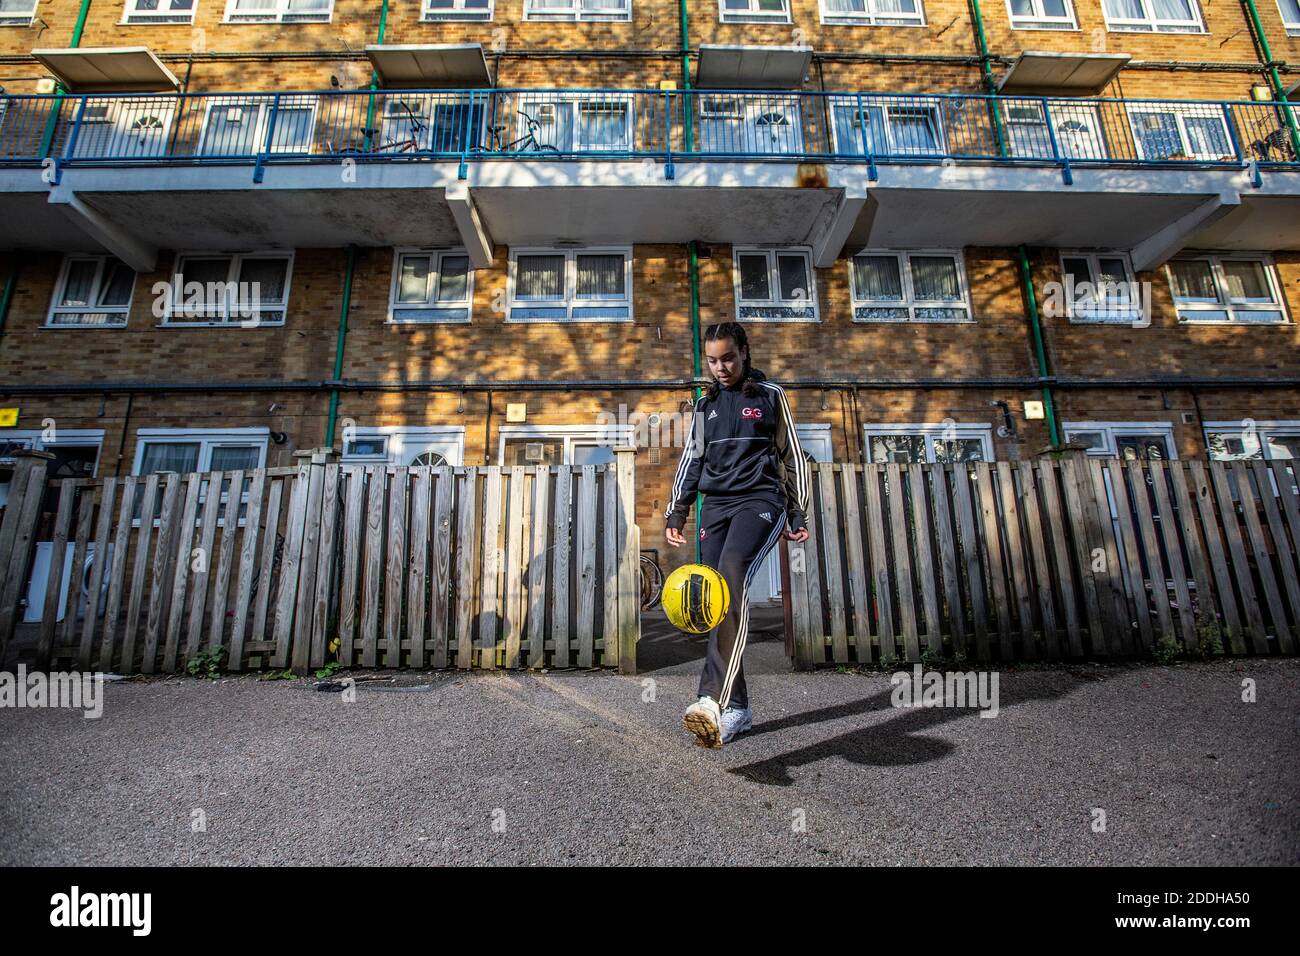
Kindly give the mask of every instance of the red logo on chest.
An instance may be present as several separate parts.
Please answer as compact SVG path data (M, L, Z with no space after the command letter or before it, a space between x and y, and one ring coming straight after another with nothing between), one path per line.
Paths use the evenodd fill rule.
M761 408L755 407L747 407L742 409L742 417L749 419L762 419L762 412Z

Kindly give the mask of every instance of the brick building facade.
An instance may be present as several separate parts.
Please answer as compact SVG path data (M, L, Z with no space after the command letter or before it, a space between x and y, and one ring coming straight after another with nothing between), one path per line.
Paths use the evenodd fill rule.
M749 324L756 364L786 386L815 456L856 461L957 455L1020 459L1072 437L1101 454L1292 456L1300 447L1300 181L1293 108L1279 104L1300 78L1300 11L1293 0L1008 0L977 5L961 0L421 0L8 0L0 6L3 330L0 345L0 403L20 410L0 440L61 450L69 473L128 474L169 465L287 464L294 450L333 444L353 459L488 464L602 460L596 424L634 412L677 417L693 398L693 287L700 325L740 317ZM155 306L183 261L203 275L261 276L272 290L270 321L178 320ZM1080 306L1050 307L1068 272L1076 281L1121 273L1150 295L1150 314L1099 319ZM639 449L637 515L647 547L662 541L662 511L680 447ZM564 137L556 151L494 156L488 112L500 101L546 120L537 136ZM353 163L326 124L357 138L419 139L413 155L393 148ZM499 134L508 141L528 131L512 115Z

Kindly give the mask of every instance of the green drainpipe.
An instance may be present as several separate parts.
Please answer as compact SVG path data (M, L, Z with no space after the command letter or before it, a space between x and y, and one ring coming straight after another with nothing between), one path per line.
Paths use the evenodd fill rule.
M970 0L973 21L980 58L982 79L990 100L990 109L999 157L1008 154L1002 122L996 103L998 89L989 66L990 58L979 0ZM1026 300L1030 327L1039 377L1045 377L1050 373L1028 256L1025 248L1022 244L1017 250L1020 272ZM1060 441L1051 387L1044 386L1042 390L1045 415L1052 447L1059 447Z
M979 0L970 0L973 22L980 58L981 75L987 94L992 98L998 97L998 89L989 66L990 58ZM1001 118L994 102L990 101L989 108L999 157L1007 155L1006 141Z
M1287 98L1268 43L1254 0L1243 0L1253 32L1270 79L1278 102L1285 103ZM1300 130L1298 130L1293 110L1283 107L1281 111L1289 130L1293 149L1296 156L1300 158Z
M343 373L344 351L356 255L356 246L350 244L348 248L336 344L333 379L339 382ZM327 422L324 439L324 447L332 447L335 433L339 396L339 391L336 386L330 391Z
M1046 377L1049 373L1049 369L1029 261L1025 247L1021 245L1018 249L1019 268L1025 292L1036 359L1039 376ZM1045 386L1042 390L1046 422L1048 426L1050 440L1054 449L1060 446L1060 441L1051 388Z
M56 101L47 122L43 135L40 153L41 159L48 158L61 110L64 90L62 84L56 81L55 88ZM90 6L91 0L82 0L72 37L69 44L69 48L75 48L79 46L83 33Z
M376 98L373 91L379 89L379 76L377 70L372 69L372 76L370 86L372 92L368 99L367 114L365 128L371 131L374 127L374 116L376 105ZM389 5L388 0L383 0L381 8L377 37L377 43L384 44L386 29L386 23ZM369 150L371 143L371 132L365 132L365 148Z

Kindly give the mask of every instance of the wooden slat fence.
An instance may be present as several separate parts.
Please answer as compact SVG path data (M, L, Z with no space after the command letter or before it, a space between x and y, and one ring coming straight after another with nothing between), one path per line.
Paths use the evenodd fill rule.
M0 526L0 662L17 627L37 538L53 544L33 663L39 669L94 668L125 673L176 672L198 654L221 652L225 669L291 668L300 674L336 659L346 666L435 668L614 667L632 674L639 631L639 530L634 522L634 450L616 449L616 463L584 466L418 467L339 465L328 452L299 452L297 468L56 481L57 509L44 512L46 454L21 452ZM65 609L60 597L69 548L74 578Z
M1030 462L943 464L813 464L810 540L802 545L787 542L796 664L805 668L823 664L917 662L923 659L1026 660L1144 658L1168 640L1192 654L1217 640L1227 654L1295 654L1300 638L1300 497L1295 462L1110 461L1067 452Z

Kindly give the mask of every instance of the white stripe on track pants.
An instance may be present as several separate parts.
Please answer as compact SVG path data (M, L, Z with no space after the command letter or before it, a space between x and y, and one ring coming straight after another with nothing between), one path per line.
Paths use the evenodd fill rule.
M707 654L697 694L713 698L722 709L733 703L739 707L748 707L748 696L743 670L743 658L749 623L749 588L767 556L777 544L786 525L784 509L760 498L729 500L706 496L700 513L701 543L701 562L719 571L726 580L730 595L728 612L718 626L710 633Z

